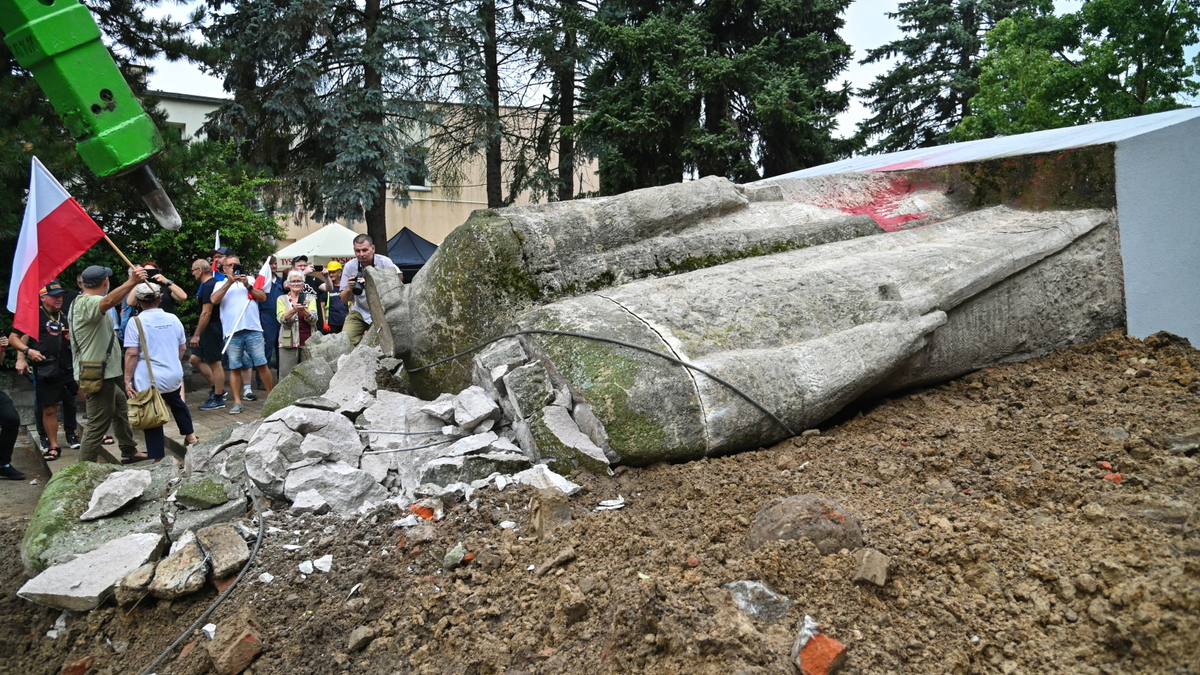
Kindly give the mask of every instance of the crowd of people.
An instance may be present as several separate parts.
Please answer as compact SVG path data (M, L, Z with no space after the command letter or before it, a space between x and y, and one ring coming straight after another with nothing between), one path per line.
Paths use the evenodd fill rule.
M129 420L128 399L153 385L159 391L187 445L198 441L185 394L183 360L190 349L189 363L209 382L209 393L198 409L243 413L245 401L255 401L254 383L266 393L303 360L303 347L314 334L347 332L350 342L356 346L373 322L364 291L365 267L396 268L389 258L377 254L369 235L359 235L353 242L354 258L345 264L312 265L305 255L295 258L286 274L280 274L275 256L269 259L270 276L256 285L256 266L246 268L237 254L224 246L191 263L190 274L197 284L198 319L190 338L175 309L190 296L156 262L148 261L130 268L126 279L117 286L110 268L92 265L77 276L78 294L69 293L57 280L40 289L39 327L37 336L15 330L0 339L0 350L16 349L16 369L34 383L37 428L47 462L61 457L61 442L80 451L80 460L127 464L166 457L165 425L143 430L145 451L139 453ZM19 480L26 476L11 465L11 453L19 433L19 419L10 396L0 391L0 478ZM77 407L85 405L86 423L80 428ZM105 448L117 444L119 458Z

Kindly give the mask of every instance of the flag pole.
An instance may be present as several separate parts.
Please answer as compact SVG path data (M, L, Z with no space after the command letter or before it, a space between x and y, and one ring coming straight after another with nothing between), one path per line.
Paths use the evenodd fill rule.
M109 237L107 234L104 234L104 239L113 249L121 258L128 266L131 270L135 266L116 245Z

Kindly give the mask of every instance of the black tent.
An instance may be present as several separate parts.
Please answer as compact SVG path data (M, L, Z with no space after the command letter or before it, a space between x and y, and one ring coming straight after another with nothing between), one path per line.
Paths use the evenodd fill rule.
M387 256L402 270L404 283L410 283L414 276L437 249L437 245L428 241L405 227L387 242Z

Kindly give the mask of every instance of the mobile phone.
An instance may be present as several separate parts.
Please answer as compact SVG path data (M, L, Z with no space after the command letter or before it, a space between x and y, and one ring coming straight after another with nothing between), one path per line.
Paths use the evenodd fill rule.
M318 273L323 271L325 266L321 265L313 265L313 270Z
M234 275L244 275L244 270L243 266L239 263L234 265L232 270Z

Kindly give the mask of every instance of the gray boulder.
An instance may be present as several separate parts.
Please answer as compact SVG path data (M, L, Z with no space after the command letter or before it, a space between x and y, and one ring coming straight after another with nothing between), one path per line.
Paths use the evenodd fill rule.
M296 401L307 398L322 396L327 389L334 374L334 367L324 358L309 358L299 364L284 378L277 383L263 405L261 416L267 417L284 408L293 405ZM311 353L315 347L312 343L319 338L332 336L314 336L307 344L306 349Z
M141 496L152 481L151 474L147 471L134 469L115 472L107 477L104 482L94 489L86 511L78 517L83 521L94 520L113 513Z
M813 543L822 555L831 555L843 549L855 550L862 547L863 541L858 518L844 509L837 501L817 495L810 494L788 497L761 510L755 516L748 538L751 550L757 549L767 542L774 540L807 539Z
M388 492L378 484L372 476L343 462L338 462L331 464L321 464L297 469L289 473L285 485L285 493L289 500L294 500L302 491L315 490L327 501L332 511L344 516L353 515L365 502L380 503L388 498Z

